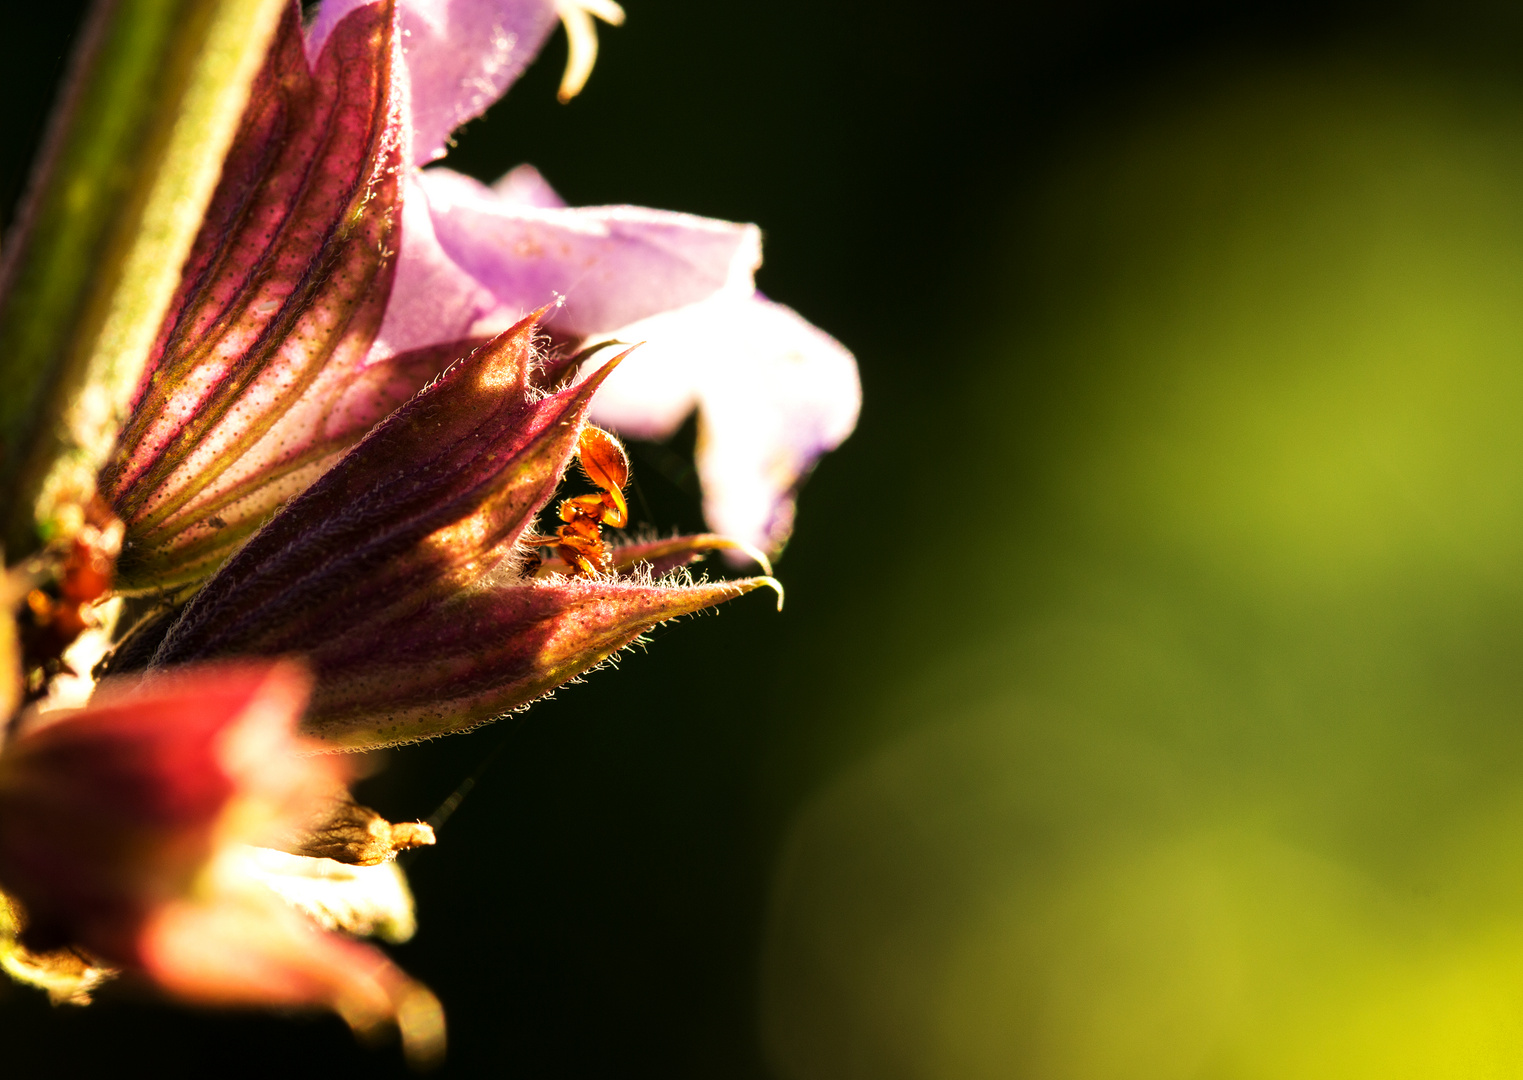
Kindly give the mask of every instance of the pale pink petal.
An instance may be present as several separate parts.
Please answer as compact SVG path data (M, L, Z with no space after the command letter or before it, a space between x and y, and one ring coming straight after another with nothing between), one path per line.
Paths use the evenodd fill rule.
M647 341L616 370L593 401L592 420L634 437L663 438L697 405L701 424L697 458L707 520L715 531L773 552L782 546L791 531L795 490L819 456L844 440L855 425L860 406L860 386L852 353L789 309L757 295L741 300L724 297L650 318L615 332L620 339Z
M403 352L465 337L473 324L499 306L495 296L450 258L440 245L434 229L426 195L413 172L405 184L403 194L402 239L391 299L368 359L371 363Z
M508 172L491 185L491 189L502 204L510 206L524 206L544 208L561 208L567 205L533 165L521 164Z
M383 955L373 948L326 933L272 895L262 904L255 893L244 901L207 905L183 901L163 905L146 921L139 939L139 963L156 984L174 996L207 1004L282 1006L325 1004L346 1006L341 1011L363 1017L372 1023L390 1016L390 996L378 978L394 971Z
M559 208L509 204L484 184L446 169L425 170L422 179L440 246L453 261L492 292L500 306L491 324L477 324L477 332L496 330L561 295L566 303L547 323L552 330L570 336L601 334L649 316L726 293L748 296L753 289L751 275L760 261L760 234L756 227L630 206Z
M444 156L450 134L462 124L479 115L504 94L538 52L557 23L554 0L403 0L401 6L405 61L410 80L414 164L423 164ZM308 36L308 51L314 55L343 14L361 5L360 0L325 0Z
M704 366L718 361L699 327L710 325L705 303L662 314L620 329L617 337L641 344L610 377L594 401L591 420L631 438L661 440L671 436L697 407ZM732 305L720 304L727 311Z

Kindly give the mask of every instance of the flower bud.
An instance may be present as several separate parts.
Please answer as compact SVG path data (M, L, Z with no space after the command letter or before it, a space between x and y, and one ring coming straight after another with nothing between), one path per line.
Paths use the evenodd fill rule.
M536 389L534 343L539 311L456 364L387 420L243 547L190 602L153 657L154 667L243 654L304 656L317 680L305 731L331 748L355 749L396 744L471 727L516 708L604 661L658 622L723 602L761 585L778 586L769 578L700 584L615 573L583 577L527 574L527 546L554 541L530 533L535 516L552 496L578 446L592 396L619 360L613 360L575 386L547 395ZM668 542L651 556L675 565L714 539ZM623 480L613 451L594 438L602 482Z
M185 1001L217 1005L316 1006L334 1009L359 1031L395 1021L415 1057L437 1056L444 1035L437 1001L370 946L322 931L246 869L248 846L279 836L312 817L318 799L343 781L337 758L311 755L292 732L306 698L307 678L291 664L263 662L163 673L128 691L106 684L87 709L30 716L0 754L0 889L0 967L65 996L87 995L107 965L124 970Z

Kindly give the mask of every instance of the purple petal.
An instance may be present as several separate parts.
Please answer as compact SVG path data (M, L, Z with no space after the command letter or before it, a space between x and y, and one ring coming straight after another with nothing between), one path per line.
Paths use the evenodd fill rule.
M253 92L240 130L113 458L102 474L99 488L128 527L118 580L128 589L179 584L204 574L207 558L230 549L288 489L292 478L332 451L325 439L343 428L317 422L355 387L357 372L380 324L395 267L397 177L407 141L395 108L393 25L384 6L372 5L344 20L310 72L293 3ZM177 551L183 542L198 546L198 559L181 560Z
M724 297L654 317L616 331L621 340L646 341L605 384L592 410L593 421L633 437L661 438L670 434L697 404L701 427L697 464L705 495L705 516L715 531L772 552L781 548L791 531L795 491L818 457L844 440L854 428L860 406L860 386L853 357L844 347L793 312L758 295L742 300Z
M626 341L648 341L614 377L594 404L594 417L632 437L660 438L669 435L697 407L706 431L699 462L709 523L718 531L767 550L778 551L791 532L794 491L820 455L839 444L853 429L861 402L852 354L788 309L754 294L751 275L761 259L756 227L629 207L564 208L537 171L522 165L491 186L438 167L421 174L439 250L453 266L488 287L502 306L472 328L486 333L560 294L567 298L548 326L569 338L608 334Z
M504 94L538 52L557 23L554 0L403 0L400 6L404 43L403 52L410 88L414 164L424 164L444 155L450 134L461 125L479 115ZM308 49L316 52L343 16L361 4L359 0L325 0L311 28Z
M371 361L406 351L465 337L472 326L497 307L497 300L484 286L458 266L439 245L424 192L412 173L404 185L402 239L391 300L370 355Z
M760 234L756 227L630 206L558 208L509 203L481 182L437 167L421 174L440 247L457 265L491 291L501 306L496 318L503 323L563 295L566 301L549 325L558 333L574 337L603 333L653 315L726 293L749 296L753 288L751 276L760 261Z

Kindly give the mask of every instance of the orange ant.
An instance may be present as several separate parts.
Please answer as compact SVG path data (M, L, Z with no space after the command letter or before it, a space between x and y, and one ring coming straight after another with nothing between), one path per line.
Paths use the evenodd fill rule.
M628 512L622 489L628 481L629 465L625 450L615 437L599 428L589 424L584 427L578 440L577 455L585 475L598 488L598 492L567 498L559 504L559 517L563 523L552 537L532 538L555 548L556 555L577 573L591 578L612 570L612 558L602 539L601 525L622 528L628 524Z

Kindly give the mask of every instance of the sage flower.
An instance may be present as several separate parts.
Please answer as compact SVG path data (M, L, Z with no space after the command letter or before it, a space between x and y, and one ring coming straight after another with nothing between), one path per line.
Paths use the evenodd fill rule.
M698 462L710 525L744 543L775 551L789 535L794 491L817 457L851 432L860 398L851 354L790 311L757 295L751 277L761 258L757 228L632 207L566 208L533 170L517 169L492 189L447 170L416 168L441 156L453 128L485 110L517 77L560 14L573 24L587 11L569 0L407 0L391 5L328 0L304 34L294 4L281 26L112 461L102 474L100 490L127 526L117 582L126 591L190 587L202 580L280 504L310 484L375 423L467 349L558 298L545 327L565 343L617 337L648 342L593 405L593 419L637 437L664 437L696 407L702 423Z
M776 552L790 535L796 490L820 455L840 444L854 428L861 401L855 363L849 351L786 307L760 296L751 277L762 259L757 227L629 206L569 208L531 166L519 166L490 187L437 166L412 173L404 197L404 223L395 294L372 354L377 359L445 341L494 334L558 295L565 299L546 326L565 339L602 337L648 342L607 384L592 407L592 419L632 437L665 439L697 408L701 429L697 460L710 527L749 545ZM597 51L589 13L617 23L623 14L610 0L403 0L402 19L408 35L404 53L413 122L412 161L420 167L444 156L449 133L504 94L542 44L558 15L566 25L571 47L562 100L579 91ZM357 0L326 0L314 25L314 43Z
M681 538L610 555L605 572L583 577L526 563L531 548L553 543L529 531L582 441L588 404L619 361L612 361L584 381L548 394L535 384L546 372L535 363L536 313L460 361L390 417L241 549L190 602L152 657L156 668L231 656L301 654L315 671L316 691L303 725L309 736L332 748L363 749L463 730L517 708L600 663L660 621L706 608L764 585L779 588L768 576L704 584L656 576L715 546L711 537Z
M756 227L630 207L567 208L533 168L520 167L491 187L435 166L453 131L505 93L559 19L572 43L562 99L580 90L596 52L591 18L622 19L612 0L326 0L307 28L293 0L275 33L175 293L68 561L53 550L3 581L0 656L7 739L0 749L0 967L73 1001L118 969L189 1002L329 1007L361 1031L394 1022L419 1061L438 1055L444 1034L437 1002L374 949L332 930L402 939L411 930L411 903L391 855L434 838L425 824L392 826L347 798L343 768L315 751L367 749L463 730L519 708L605 661L653 626L776 583L766 556L788 539L795 490L819 455L849 434L860 403L854 361L838 343L754 290L761 243ZM628 458L600 423L638 437L665 437L696 408L700 419L699 466L712 533L618 544L602 530L627 525ZM110 641L105 662L114 674L82 709L20 709L20 699L59 689L74 647L113 628L92 623L97 598L145 595L156 613ZM756 561L764 574L729 581L695 580L684 567L713 550ZM575 461L597 491L550 503ZM17 634L8 613L21 606L31 621ZM647 342L608 358L617 339Z
M307 695L306 680L299 670L279 662L182 670L131 690L106 685L87 709L23 717L22 729L0 752L0 966L65 1000L85 998L97 984L120 970L188 1003L332 1008L361 1033L384 1023L399 1023L411 1056L436 1058L442 1047L442 1016L435 999L371 946L320 930L247 871L250 846L265 843L310 813L312 801L346 779L338 758L312 756L292 732Z

